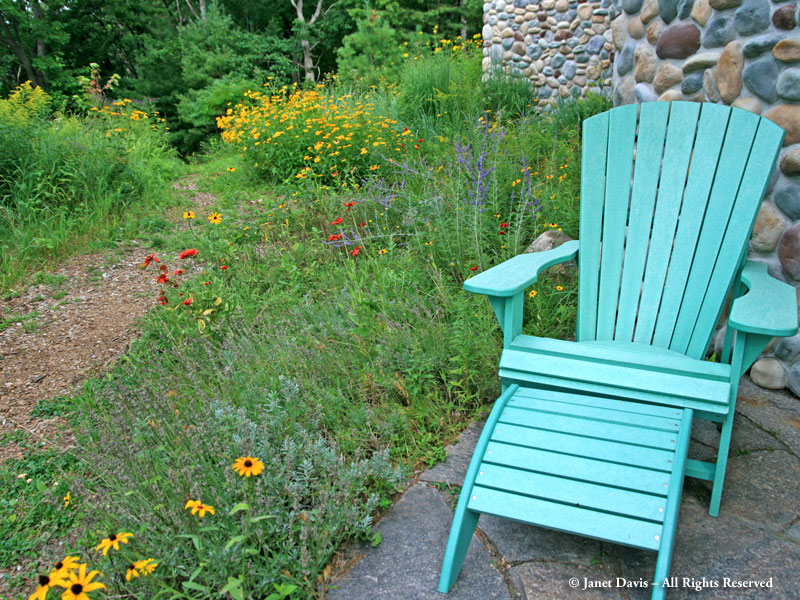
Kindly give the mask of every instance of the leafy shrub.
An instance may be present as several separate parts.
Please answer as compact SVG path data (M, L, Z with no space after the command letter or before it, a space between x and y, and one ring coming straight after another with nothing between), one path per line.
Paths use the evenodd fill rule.
M373 171L378 170L387 159L402 160L412 148L419 150L419 144L407 128L400 130L397 121L375 113L373 104L367 99L360 100L350 95L335 96L326 94L323 85L311 90L284 87L272 94L256 91L247 92L247 100L228 110L228 114L217 120L224 141L237 146L260 175L272 181L310 180L322 183L359 181Z

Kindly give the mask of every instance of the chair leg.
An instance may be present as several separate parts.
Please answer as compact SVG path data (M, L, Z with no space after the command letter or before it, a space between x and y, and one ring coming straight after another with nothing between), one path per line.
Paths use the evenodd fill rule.
M461 489L462 491L454 517L443 561L438 591L443 593L447 593L459 574L471 540L477 525L480 513L468 510L466 506L470 490Z
M723 422L716 464L711 498L709 510L709 514L714 517L718 516L723 488L724 480L731 437L734 418L734 412L733 409Z

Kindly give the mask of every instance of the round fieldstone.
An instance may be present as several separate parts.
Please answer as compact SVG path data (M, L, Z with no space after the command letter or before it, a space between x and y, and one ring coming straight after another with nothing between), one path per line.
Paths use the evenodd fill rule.
M635 84L633 76L626 76L619 81L614 92L614 105L619 106L633 103L635 101L634 88Z
M504 12L506 8L506 4L505 0L496 0L495 3L495 9L499 12Z
M774 200L776 204L788 217L794 221L800 219L800 185L789 181L785 181L779 186L774 195ZM800 227L800 225L793 225L794 229ZM792 234L795 237L800 234ZM800 273L800 265L797 272ZM800 261L800 255L797 260Z
M536 60L541 57L543 51L541 47L537 44L532 44L526 47L526 53L532 60Z
M764 116L768 118L786 130L786 136L784 140L784 146L800 143L800 106L796 105L782 104L767 111ZM800 218L800 212L798 216L792 219Z
M795 67L784 70L779 77L777 84L777 93L782 99L793 101L800 101L800 68Z
M796 396L800 396L800 363L794 363L789 367L787 379L787 386Z
M677 16L679 0L658 0L658 9L659 15L664 22L668 25Z
M526 51L526 47L524 43L520 41L512 43L511 50L515 55L523 55Z
M758 252L772 252L776 248L786 226L785 221L776 208L770 203L764 202L761 207L754 225L752 236L750 242L752 249Z
M780 168L783 173L788 176L795 176L800 175L800 146L789 149L780 161Z
M581 20L589 20L592 15L592 8L590 4L586 3L578 6L577 13ZM641 2L638 4L641 5ZM624 2L623 5L624 8Z
M771 358L763 358L756 361L751 368L750 373L750 377L755 384L763 388L776 390L785 389L787 381L787 375L785 370L778 360Z
M664 23L660 19L656 19L651 22L647 28L646 35L647 41L654 46L656 45L658 40L663 32L665 27Z
M622 0L621 4L623 10L629 14L635 14L639 12L643 4L643 0Z
M634 94L638 102L650 102L657 101L658 97L652 89L645 83L637 83L634 87Z
M703 86L703 71L690 73L682 82L681 87L682 94L689 96L699 91Z
M721 97L715 81L714 69L708 69L703 72L703 89L708 101L716 103L721 101Z
M716 83L723 101L728 104L734 101L740 94L742 90L742 74L744 59L742 52L742 43L739 39L727 44L721 55L716 68Z
M734 18L736 30L743 36L750 36L765 30L770 26L770 5L769 0L744 0L743 4L736 10Z
M504 38L502 42L502 48L506 50L510 50L512 46L513 46L515 42L513 38Z
M679 101L683 99L682 93L678 90L669 90L660 95L657 101Z
M611 23L612 41L617 50L621 50L627 38L627 28L625 16L620 15Z
M618 75L623 76L630 72L633 68L634 64L634 56L636 45L631 39L624 46L622 50L616 58L616 68Z
M684 19L688 18L691 14L693 9L694 0L679 0L677 8L677 15L679 19Z
M754 61L745 67L743 73L743 80L750 92L762 99L766 102L772 104L778 100L778 95L776 87L779 71L778 63L772 56L766 56Z
M755 114L761 114L762 110L762 105L760 101L752 97L746 96L748 97L742 97L733 102L732 106L746 110Z
M588 54L597 55L603 49L605 42L604 36L600 35L596 35L590 39L586 46L586 50ZM630 50L633 52L633 49Z
M800 38L792 38L779 41L772 50L773 56L780 61L789 63L800 62Z
M777 358L790 362L794 360L800 352L800 333L791 337L786 338L782 338L774 348L774 353Z
M656 48L656 53L660 59L664 59L673 58L682 59L692 55L700 48L700 31L697 26L689 22L681 22L666 28L659 39Z
M689 73L693 71L706 69L717 64L721 55L721 52L704 52L691 57L683 64L682 69L684 73Z
M553 57L551 61L551 66L554 68L559 68L565 63L566 59L563 54L558 54L554 56Z
M554 69L550 66L546 66L542 71L542 73L546 76L550 76L554 75Z
M658 62L652 47L646 44L640 44L635 52L635 63L634 78L637 83L644 82L652 82L655 75L656 69Z
M653 18L659 14L659 5L658 0L645 0L643 7L639 16L643 23L646 24L650 22Z
M482 33L482 38L485 40L491 40L493 36L493 30L491 26L488 23L483 26Z
M673 86L681 82L683 78L683 73L680 68L670 63L662 63L658 70L653 82L654 89L657 94L661 94Z
M736 38L736 32L733 15L724 13L716 15L709 23L703 35L703 46L709 48L719 47L724 46Z
M644 27L639 17L635 16L636 17L632 17L628 23L628 33L632 38L637 39L641 39L644 35Z
M696 0L691 13L691 17L701 26L705 26L711 14L711 8L709 0Z
M797 25L797 19L796 15L797 11L797 4L790 4L777 9L772 16L772 23L777 29L788 30L794 29Z
M777 43L781 41L781 36L772 34L759 37L748 41L744 44L743 53L746 58L754 58L762 54L767 51L772 50Z
M782 269L787 276L794 280L800 279L800 224L796 224L786 230L780 240L778 248L778 256Z
M576 66L575 62L571 61L567 61L563 66L562 71L563 75L568 79L571 80L575 77L576 71Z

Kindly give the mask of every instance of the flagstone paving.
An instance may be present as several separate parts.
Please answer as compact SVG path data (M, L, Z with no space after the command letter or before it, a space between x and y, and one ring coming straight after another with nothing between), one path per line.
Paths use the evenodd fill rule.
M651 584L657 554L482 515L458 581L446 597L436 591L440 568L452 517L453 503L483 425L475 422L463 433L457 443L447 448L448 459L423 473L374 529L383 535L379 546L357 549L365 556L333 584L327 595L330 600L393 599L436 600L545 599L558 598L603 599L649 599L652 588L634 587ZM761 598L800 599L800 444L800 400L788 392L760 389L745 376L740 384L736 419L720 516L713 519L707 511L711 482L686 478L671 572L677 585L667 593L669 599ZM719 434L714 423L695 421L689 457L708 459L716 455ZM725 578L734 581L766 581L771 588L731 588ZM577 578L577 588L570 587L570 579Z

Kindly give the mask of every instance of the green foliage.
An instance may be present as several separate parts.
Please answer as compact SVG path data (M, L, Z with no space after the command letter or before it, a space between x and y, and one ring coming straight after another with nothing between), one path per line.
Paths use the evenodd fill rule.
M350 14L356 22L356 31L345 37L341 46L338 50L338 75L343 82L356 82L365 87L378 85L383 78L394 81L403 61L403 47L401 41L401 34L396 28L399 9L397 2L386 0L379 0L373 3L367 3L361 8L351 10Z
M30 93L27 101L19 101L27 93L23 87L0 105L0 143L4 149L0 157L0 207L3 217L0 221L0 289L8 289L26 273L36 269L46 261L80 249L96 238L112 235L128 207L137 204L145 206L165 198L164 182L176 172L171 152L159 125L138 109L120 107L110 112L98 112L86 118L47 115L45 95L37 88Z

